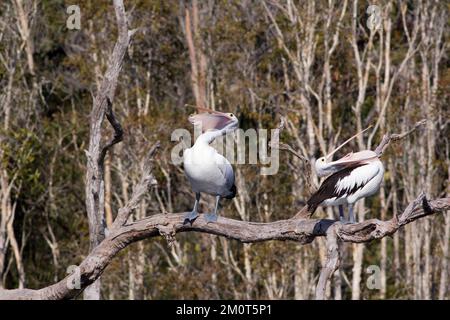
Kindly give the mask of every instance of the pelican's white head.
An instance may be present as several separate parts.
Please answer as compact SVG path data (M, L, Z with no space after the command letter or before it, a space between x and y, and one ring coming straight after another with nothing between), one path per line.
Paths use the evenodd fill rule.
M332 151L327 155L316 160L315 165L316 174L320 177L323 177L334 173L347 164L349 164L351 159L353 153L348 154L344 157L338 160L333 162L332 159L334 154L349 142L359 135L363 133L371 127L370 125L369 127L351 137L339 146ZM355 161L351 161L353 163Z
M201 126L202 133L206 132L210 130L232 130L237 129L238 125L238 120L236 116L232 113L225 113L212 110L208 109L203 109L207 112L197 114L189 115L189 121L196 126Z
M327 160L326 162L326 157L322 157L318 159L317 159L315 163L315 168L317 176L322 177L329 175L333 173L334 173L333 169L329 167Z

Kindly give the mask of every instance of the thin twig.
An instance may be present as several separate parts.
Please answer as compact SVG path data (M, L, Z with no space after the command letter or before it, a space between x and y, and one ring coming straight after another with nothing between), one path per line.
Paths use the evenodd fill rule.
M153 170L153 159L156 153L160 146L160 142L158 141L151 147L145 158L144 163L144 168L139 183L135 186L134 186L132 195L130 199L123 207L118 210L118 214L112 226L111 230L117 229L124 225L127 221L131 213L138 207L140 202L144 197L148 189L152 186L158 184L152 172Z
M415 124L413 128L405 132L398 134L386 134L384 135L382 140L378 146L374 151L376 153L380 156L382 155L384 151L390 143L392 141L397 141L402 139L408 135L412 133L418 128L426 123L427 119L422 119Z
M279 137L281 130L283 130L286 122L284 118L281 117L279 126L278 126L273 139L270 144L270 149L276 149L280 150L287 151L302 161L303 165L303 169L308 195L312 194L313 190L313 185L311 181L312 171L309 159L301 155L297 152L288 144L279 142Z

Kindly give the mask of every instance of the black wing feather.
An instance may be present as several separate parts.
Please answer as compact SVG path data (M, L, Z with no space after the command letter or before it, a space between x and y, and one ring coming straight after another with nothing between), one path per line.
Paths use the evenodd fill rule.
M343 189L338 192L336 188L338 181L350 175L353 170L367 164L354 164L343 169L333 174L324 180L317 192L313 194L307 202L308 210L309 212L314 213L317 208L324 200L336 197L337 198L341 197L346 194L350 194L355 192L360 189L365 185L355 185L351 190Z

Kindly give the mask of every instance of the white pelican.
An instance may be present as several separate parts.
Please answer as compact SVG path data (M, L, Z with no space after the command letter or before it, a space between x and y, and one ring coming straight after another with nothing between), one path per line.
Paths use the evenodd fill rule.
M315 164L317 174L321 177L331 174L320 186L317 192L313 194L307 202L306 208L310 215L314 213L318 206L339 206L340 221L346 223L344 216L343 205L347 204L349 209L349 223L355 223L353 208L354 203L360 199L374 195L378 190L382 182L384 173L384 167L378 156L374 151L366 150L354 153L350 153L338 160L334 161L330 161L334 153L356 136L356 134L326 156L318 159ZM357 134L357 135L363 132L369 128Z
M198 216L198 206L201 193L206 193L216 197L216 201L215 208L213 213L205 214L205 219L209 222L213 222L217 220L217 212L220 198L233 199L236 194L235 180L233 168L228 160L217 152L210 144L218 137L233 131L238 128L238 119L231 113L224 113L205 109L209 112L189 116L189 121L195 125L201 125L202 133L197 139L192 147L184 151L183 158L184 170L193 190L196 194L196 198L193 210L185 216L185 223L188 222L192 223Z

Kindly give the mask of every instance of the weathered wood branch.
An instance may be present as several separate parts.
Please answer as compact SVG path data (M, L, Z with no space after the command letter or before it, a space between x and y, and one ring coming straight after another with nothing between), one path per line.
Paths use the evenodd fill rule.
M415 124L413 128L405 132L398 134L385 134L382 139L380 143L374 151L375 152L380 156L382 155L384 151L390 143L392 141L397 141L402 139L408 135L412 133L418 128L426 123L426 119L422 119Z
M158 141L151 147L144 161L145 165L141 178L138 184L134 187L132 195L130 200L126 204L123 208L119 209L117 217L116 217L112 226L112 230L116 230L122 226L126 223L132 211L136 209L148 190L151 186L156 184L156 180L152 174L153 166L153 158L160 146L160 142Z
M335 271L339 268L340 262L339 249L338 228L339 224L334 224L328 228L326 237L327 255L326 265L322 268L316 288L316 300L324 300L326 297L326 290L327 284L329 280L332 276Z
M90 245L90 250L92 250L102 242L105 237L105 195L104 172L104 162L107 151L115 144L122 140L123 133L121 125L115 117L112 108L112 103L117 85L119 74L121 70L124 58L131 39L133 32L128 30L128 25L123 0L114 0L113 2L116 15L116 20L118 31L118 37L112 53L107 64L107 69L93 102L92 110L90 116L90 132L89 147L86 153L87 157L87 163L85 193L86 197L85 202L89 225ZM102 147L102 126L105 116L105 114L115 133L112 140ZM85 292L85 299L99 299L100 295L100 284L99 281Z
M269 223L262 223L242 221L220 217L216 223L207 223L202 215L192 224L184 224L184 213L168 214L158 214L125 225L112 231L99 246L94 249L79 266L80 288L74 288L68 284L73 283L76 274L72 274L55 284L39 290L25 289L6 290L0 291L0 299L65 299L75 297L98 278L118 252L130 244L139 240L161 236L172 242L177 233L188 232L199 232L222 236L245 243L275 240L289 240L304 244L308 244L318 237L327 237L328 255L327 262L321 273L316 291L316 299L324 299L326 283L339 265L338 242L351 242L355 243L368 242L392 235L401 227L423 217L450 209L450 197L427 201L423 192L417 199L410 204L400 216L384 221L373 219L350 225L327 219L296 219L282 220Z

